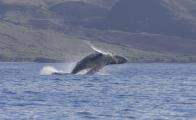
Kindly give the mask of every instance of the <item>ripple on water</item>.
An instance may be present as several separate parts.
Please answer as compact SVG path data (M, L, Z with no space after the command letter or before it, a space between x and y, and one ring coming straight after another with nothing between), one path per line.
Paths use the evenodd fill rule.
M196 73L196 64L130 64L106 67L103 72L91 76L87 75L41 76L39 75L39 71L45 64L4 64L0 64L0 112L0 119L39 119L52 120L56 119L60 120L69 119L87 119L91 120L98 119L102 119L111 120L116 119L139 120L137 119L146 120L160 120L164 120L168 119L175 120L194 120L196 117ZM57 64L51 64L55 66Z

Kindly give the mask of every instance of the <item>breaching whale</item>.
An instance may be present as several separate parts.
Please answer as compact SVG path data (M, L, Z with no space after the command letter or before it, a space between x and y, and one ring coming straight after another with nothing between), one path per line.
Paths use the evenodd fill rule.
M122 64L127 62L127 59L121 56L116 55L106 54L96 51L95 52L85 57L76 64L76 65L73 69L71 73L72 74L76 74L83 70L90 69L86 74L93 74L97 72L105 66L107 65L116 64Z
M100 49L96 48L96 47L89 43L88 43L90 46L94 51L94 52L87 56L82 59L78 62L77 63L70 73L66 73L62 71L59 71L53 68L51 69L50 67L49 71L50 71L49 73L53 75L61 75L72 74L76 74L84 70L87 70L87 73L85 74L93 74L97 72L104 67L108 65L115 64L121 64L126 63L129 61L126 58L118 55L114 55L114 54L108 51L104 51ZM41 73L46 73L43 71L48 71L48 66L47 69L43 69ZM51 72L52 70L52 74ZM47 73L48 75L48 72Z

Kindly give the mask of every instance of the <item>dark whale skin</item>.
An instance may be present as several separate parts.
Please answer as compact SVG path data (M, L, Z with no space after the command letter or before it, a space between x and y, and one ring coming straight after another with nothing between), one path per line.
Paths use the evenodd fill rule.
M97 72L102 68L107 65L114 64L122 64L127 62L127 59L123 58L125 57L114 55L115 56L110 55L106 55L98 52L94 52L96 53L93 53L87 56L78 62L72 71L71 74L76 74L81 71L87 69L91 68L90 69L87 73L88 74L93 74Z

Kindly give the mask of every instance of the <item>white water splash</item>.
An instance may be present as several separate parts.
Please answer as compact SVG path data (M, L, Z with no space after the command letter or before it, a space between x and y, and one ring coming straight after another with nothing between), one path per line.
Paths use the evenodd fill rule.
M51 66L44 66L40 71L40 75L52 75L56 73L57 74L62 74L71 73L71 72L74 67L76 63L63 63L65 64L59 64L54 66L56 67L49 65Z
M55 68L51 66L46 66L42 68L40 72L40 75L51 75L55 73L63 73L63 71L59 70L58 70Z

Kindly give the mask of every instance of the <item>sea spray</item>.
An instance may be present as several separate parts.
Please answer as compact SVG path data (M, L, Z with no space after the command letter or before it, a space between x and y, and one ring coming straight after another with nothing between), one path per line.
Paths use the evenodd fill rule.
M63 72L67 73L71 73L73 69L76 65L76 62L71 62L73 63L63 63L65 64L60 67L60 68Z
M40 72L40 75L52 75L52 74L61 72L63 71L60 71L55 68L51 66L46 66L42 68Z
M52 75L56 73L57 74L62 74L71 73L72 70L76 63L63 63L65 64L60 64L53 66L52 65L44 66L40 71L40 75Z

